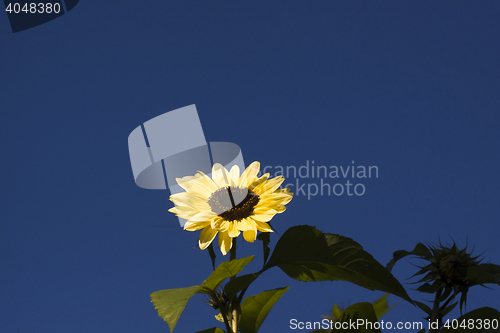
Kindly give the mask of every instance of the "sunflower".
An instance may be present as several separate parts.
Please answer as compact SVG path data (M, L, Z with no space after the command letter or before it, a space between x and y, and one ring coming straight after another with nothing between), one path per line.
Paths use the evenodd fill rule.
M203 250L209 246L218 234L218 241L221 252L226 255L232 247L232 239L243 233L243 238L249 242L254 242L258 232L273 232L268 222L278 213L282 213L286 209L285 205L291 201L293 195L288 188L278 189L285 179L281 176L269 179L270 174L266 173L259 178L257 176L260 170L260 163L256 161L249 165L241 175L239 167L235 165L229 171L219 163L214 164L212 170L212 178L200 171L194 176L188 176L176 179L177 183L186 191L171 195L170 200L177 206L168 210L178 216L187 220L183 230L194 231L202 229L199 239L199 247Z

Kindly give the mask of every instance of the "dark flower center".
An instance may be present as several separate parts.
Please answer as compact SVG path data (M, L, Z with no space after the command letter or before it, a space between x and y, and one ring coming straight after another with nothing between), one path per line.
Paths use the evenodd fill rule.
M466 281L467 276L467 272L468 266L466 262L461 258L457 256L453 255L445 255L439 262L439 270L442 276L446 277L454 283L458 283Z
M254 208L259 201L259 196L254 193L250 189L230 186L222 188L214 192L209 198L208 203L214 213L228 221L240 220L253 214Z

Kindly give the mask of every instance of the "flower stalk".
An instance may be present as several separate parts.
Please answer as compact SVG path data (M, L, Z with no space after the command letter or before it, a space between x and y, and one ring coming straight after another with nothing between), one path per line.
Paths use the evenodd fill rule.
M428 333L437 333L442 325L442 320L440 304L439 300L441 297L444 290L442 286L436 293L432 310L430 317L431 323L438 322L437 328L435 329L430 328Z
M234 296L230 303L232 311L231 316L231 331L228 332L237 333L238 331L238 322L240 305L239 302L239 298L236 296ZM236 258L236 238L232 238L232 247L230 251L230 260L235 260ZM234 276L229 279L231 280L235 279L236 276Z

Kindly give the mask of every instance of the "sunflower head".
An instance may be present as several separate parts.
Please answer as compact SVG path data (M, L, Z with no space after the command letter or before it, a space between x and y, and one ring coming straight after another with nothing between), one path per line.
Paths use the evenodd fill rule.
M426 282L416 290L429 293L434 293L439 290L443 290L443 295L449 296L453 299L456 296L461 293L460 308L466 303L468 289L476 283L469 279L468 272L469 267L478 266L480 262L477 257L472 257L472 253L467 253L465 248L460 250L454 242L452 246L445 246L441 244L433 246L429 244L427 255L420 255L420 258L429 261L428 265L421 267L420 271L416 275L426 275L418 282Z
M176 179L178 183L185 191L171 195L170 199L177 206L168 210L187 220L184 229L190 231L202 230L200 234L199 245L202 250L208 247L217 235L221 251L225 256L232 247L232 239L237 237L242 233L245 240L252 243L256 238L258 232L273 232L268 222L277 214L284 212L293 195L287 188L278 189L285 179L280 176L269 180L269 172L259 177L260 166L259 162L252 162L240 176L240 168L236 165L229 171L222 165L217 163L213 165L211 177L200 171L195 175Z

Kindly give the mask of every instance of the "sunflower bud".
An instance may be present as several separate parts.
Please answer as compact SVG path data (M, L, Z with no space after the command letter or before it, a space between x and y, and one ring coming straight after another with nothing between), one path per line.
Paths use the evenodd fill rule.
M228 298L227 297L224 293L223 290L218 290L217 292L208 299L206 303L210 305L211 307L215 309L219 309L220 307L220 305L226 306L228 302Z
M427 246L425 250L421 248L417 256L424 260L428 261L428 265L423 266L416 275L425 275L420 281L425 283L417 289L422 292L435 293L440 289L445 298L450 297L449 304L458 294L462 294L460 301L460 310L465 305L469 288L475 284L469 280L468 271L470 267L479 265L480 261L477 257L472 257L471 254L466 252L466 248L460 250L454 242L452 246L445 246L440 243L439 246Z
M446 279L453 284L464 284L467 279L467 270L469 265L466 259L456 255L450 254L451 255L446 255L441 258L438 265L438 269L441 276Z

